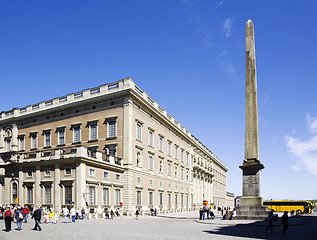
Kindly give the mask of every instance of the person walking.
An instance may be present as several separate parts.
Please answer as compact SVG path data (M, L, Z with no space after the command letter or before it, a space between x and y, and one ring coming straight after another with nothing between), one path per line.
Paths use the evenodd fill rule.
M11 223L13 215L13 214L10 207L8 205L3 213L5 224L5 231L9 232L10 230L11 232Z
M15 217L17 226L18 229L16 230L22 230L22 222L24 217L23 216L23 212L21 207L19 205L15 213Z
M273 230L273 211L270 211L267 218L268 226L265 231L268 231L270 229L272 234Z
M138 220L139 213L139 209L136 210L136 215L135 219Z
M40 232L41 231L40 222L42 214L40 207L37 207L37 208L34 212L32 216L32 219L36 220L35 221L35 226L34 226L33 230L37 230L37 228Z
M286 231L288 227L288 212L286 211L284 211L284 213L282 217L282 223L283 229L283 233L286 233Z
M21 210L23 211L24 223L27 223L27 219L29 215L29 211L30 212L28 207L26 206Z

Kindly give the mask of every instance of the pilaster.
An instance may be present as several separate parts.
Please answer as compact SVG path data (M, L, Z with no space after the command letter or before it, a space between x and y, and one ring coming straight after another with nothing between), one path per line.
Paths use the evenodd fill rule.
M24 206L25 202L24 197L23 179L23 171L22 167L19 167L19 174L18 172L19 176L18 189L18 203L22 206Z
M86 164L81 162L76 166L76 178L75 182L76 194L75 208L81 208L86 206L86 204L84 196L86 194L85 190L86 192ZM97 188L96 191L97 193Z
M61 195L60 178L60 164L58 163L55 164L54 179L54 205L55 209L57 212L61 212Z
M35 202L34 202L36 206L40 206L41 204L41 195L40 182L41 174L40 169L40 165L38 164L36 165L35 180L34 192L35 196Z

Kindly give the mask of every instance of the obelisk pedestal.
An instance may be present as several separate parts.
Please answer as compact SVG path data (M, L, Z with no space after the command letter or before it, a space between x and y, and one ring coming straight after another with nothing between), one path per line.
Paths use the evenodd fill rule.
M242 166L240 166L243 172L243 187L242 196L240 200L240 207L236 207L237 219L256 219L263 220L267 215L266 207L262 207L262 199L260 195L260 171L264 168L259 159L259 148L258 125L257 89L257 87L255 53L254 32L253 22L250 19L246 24L246 107L245 140L245 158Z

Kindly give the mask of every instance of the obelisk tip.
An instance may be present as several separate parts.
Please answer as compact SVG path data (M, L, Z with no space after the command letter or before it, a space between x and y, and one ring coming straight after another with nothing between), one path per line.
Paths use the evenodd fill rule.
M253 25L253 21L250 19L249 19L246 24L248 28L251 28Z

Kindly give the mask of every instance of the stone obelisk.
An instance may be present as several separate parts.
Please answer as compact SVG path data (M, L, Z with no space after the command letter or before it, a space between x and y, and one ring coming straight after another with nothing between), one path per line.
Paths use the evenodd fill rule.
M246 101L245 136L245 158L242 166L240 166L243 172L243 187L242 196L240 202L240 206L237 210L237 217L240 219L261 219L266 216L266 208L262 206L262 199L260 195L260 170L264 168L259 159L259 146L258 123L257 91L256 65L255 56L254 29L253 22L249 19L246 24Z

